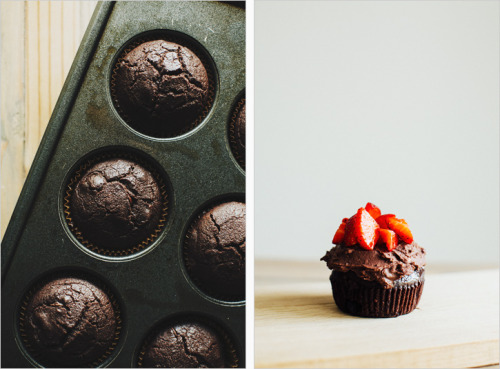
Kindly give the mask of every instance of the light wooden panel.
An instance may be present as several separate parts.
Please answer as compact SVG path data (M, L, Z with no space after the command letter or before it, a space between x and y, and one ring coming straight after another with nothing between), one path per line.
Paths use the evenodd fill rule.
M38 78L39 82L38 91L27 91L28 94L34 93L40 100L40 134L44 131L52 110L52 107L50 103L50 69L50 34L49 36L50 28L50 2L45 2L43 1L38 3L39 9L39 13L37 25L37 31L39 46L38 50L39 54L39 61ZM32 151L36 151L35 147L26 147ZM27 158L27 160L31 165L31 158ZM29 65L30 61L26 59L26 63ZM26 27L31 27L28 23Z
M26 59L26 119L25 142L24 164L23 173L27 173L39 142L40 136L41 107L39 89L40 91L40 78L39 35L38 29L39 9L39 2L26 2L26 35L25 39Z
M1 145L1 235L3 236L14 207L64 82L82 38L97 2L93 1L78 2L74 1L1 1L1 42L2 48L1 71L2 78Z
M24 89L25 79L24 62L25 58L24 47L24 17L25 11L23 2L6 2L0 1L0 17L1 59L0 63L1 83L1 108L0 113L1 123L1 181L2 235L4 230L24 181L25 174L24 167L24 153L25 119L25 98Z
M499 363L499 269L453 273L431 274L427 276L421 301L416 310L405 316L387 319L374 319L354 317L341 312L334 303L327 274L321 281L305 278L300 282L294 279L296 267L292 262L284 273L292 278L292 282L276 281L272 282L260 281L255 288L255 367L401 368L447 368L474 367ZM316 274L307 272L307 268L299 268L305 277ZM319 261L314 268L329 271Z

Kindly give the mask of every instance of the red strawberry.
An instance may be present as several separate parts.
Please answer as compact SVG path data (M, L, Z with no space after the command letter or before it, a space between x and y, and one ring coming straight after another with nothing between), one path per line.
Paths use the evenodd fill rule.
M346 246L351 246L357 243L357 242L354 230L354 224L356 220L357 216L357 214L355 214L355 215L348 219L346 223L345 229L344 244Z
M343 218L342 221L342 223L348 223L346 222L350 219L348 218Z
M356 239L360 246L368 250L373 250L379 236L379 225L368 212L364 208L360 208L357 213L355 217L354 228L354 232Z
M380 239L384 242L388 250L391 251L395 249L397 247L398 243L398 238L395 232L392 231L387 229L382 229L382 227L379 231L380 235Z
M385 214L380 216L376 219L376 220L380 227L381 228L388 229L387 220L389 218L395 218L395 215L393 214Z
M403 241L409 244L413 242L413 237L411 232L408 226L404 220L398 219L394 217L395 218L388 218L387 220L387 224L389 229L394 231Z
M344 222L342 222L336 232L333 238L332 243L335 244L340 244L344 238L345 232L346 223Z
M368 202L365 207L366 211L375 219L376 219L381 215L381 211L377 206L370 202Z

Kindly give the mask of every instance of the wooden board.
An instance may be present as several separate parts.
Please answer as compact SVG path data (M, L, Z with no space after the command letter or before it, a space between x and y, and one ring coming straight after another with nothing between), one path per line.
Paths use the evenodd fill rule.
M408 315L389 319L374 319L354 317L342 313L335 305L331 293L329 280L286 283L256 283L255 296L255 367L391 367L406 368L427 367L431 368L470 367L495 364L499 363L499 273L497 269L455 273L431 274L427 276L422 298L417 309ZM294 274L292 268L286 273Z
M1 180L1 211L0 236L3 236L22 187L70 67L97 2L93 1L0 1L0 9L1 48L0 73L2 77L0 118L1 122L1 150L0 154Z

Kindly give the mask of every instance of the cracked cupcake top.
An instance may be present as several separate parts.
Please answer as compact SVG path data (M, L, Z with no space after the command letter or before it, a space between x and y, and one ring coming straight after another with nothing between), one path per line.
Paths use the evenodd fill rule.
M186 132L195 122L199 118L208 102L209 92L209 78L205 67L199 58L192 51L185 47L175 43L162 40L156 40L143 43L127 53L119 63L114 73L114 101L119 111L125 114L127 123L140 132L169 137Z
M243 300L245 295L245 243L246 239L245 228L245 204L240 202L228 202L216 206L203 214L193 222L187 234L184 249L184 257L187 269L194 282L205 292L213 296L236 301Z
M75 224L82 233L83 238L102 248L123 249L135 246L151 235L157 226L162 213L162 204L159 186L152 174L142 166L129 160L121 159L110 159L96 164L89 168L82 176L76 186L70 202L71 213Z
M221 368L230 366L225 362L224 353L224 342L211 328L196 322L192 323L181 323L168 327L157 334L147 345L144 350L142 365L144 367L152 368L156 367L161 368Z
M24 326L26 337L34 351L42 356L42 360L64 366L85 366L101 358L109 348L114 339L117 326L114 308L108 296L99 288L87 281L75 278L62 278L51 281L34 293L27 305Z

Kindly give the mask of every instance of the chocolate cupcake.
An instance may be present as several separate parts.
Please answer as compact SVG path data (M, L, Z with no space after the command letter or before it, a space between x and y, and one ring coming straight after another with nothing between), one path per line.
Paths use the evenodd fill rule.
M246 108L245 99L242 99L236 107L229 126L229 140L231 149L234 156L237 161L244 170L245 168L245 152L246 130Z
M225 300L234 301L244 300L245 296L245 242L246 238L245 229L245 204L241 202L228 202L216 206L205 212L192 223L187 233L184 248L184 259L187 270L194 283L203 291L209 295Z
M129 51L125 51L124 56L120 58L114 70L112 78L112 96L114 104L124 120L133 128L140 132L157 137L171 137L179 135L188 131L196 126L207 112L212 99L211 83L209 74L206 67L193 50L179 44L161 39L141 43Z
M425 250L415 242L407 224L404 219L398 219L392 214L381 215L380 210L369 202L365 208L360 208L356 214L349 219L345 218L336 233L333 240L334 246L322 259L332 271L330 279L334 299L340 310L352 315L368 317L394 317L410 313L415 309L421 296L425 279Z
M71 229L86 246L97 252L113 254L122 252L127 253L137 250L152 242L163 226L166 210L166 195L161 187L160 178L142 165L132 160L120 158L110 158L98 162L85 169L81 169L70 185L68 190L66 215Z
M66 367L73 367L96 366L103 362L110 354L116 344L120 330L120 322L119 313L116 303L100 288L86 280L75 278L60 278L51 281L29 293L22 308L22 312L20 321L21 335L28 351L39 363L45 366Z
M237 359L229 341L224 335L208 325L196 321L194 322L183 322L170 325L160 330L147 340L139 356L139 366L151 368L216 368L235 367L237 364Z

